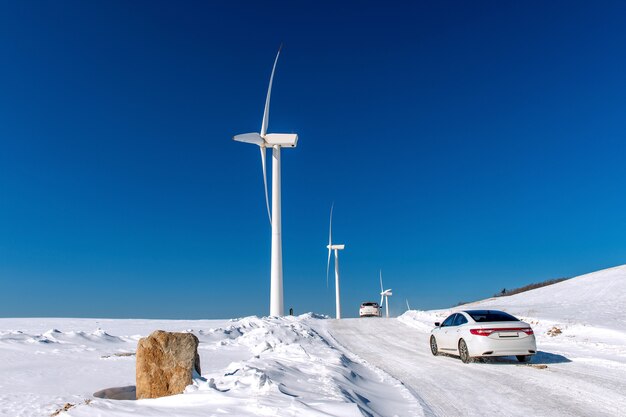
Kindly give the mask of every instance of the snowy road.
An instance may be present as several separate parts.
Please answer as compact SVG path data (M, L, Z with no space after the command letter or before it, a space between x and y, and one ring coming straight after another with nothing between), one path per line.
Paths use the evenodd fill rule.
M325 324L329 332L338 343L362 359L379 368L404 383L423 404L427 414L438 416L557 416L626 416L626 385L623 364L606 363L585 358L579 360L541 351L531 362L536 365L543 364L549 366L544 369L520 364L508 359L495 359L487 363L463 364L458 358L445 356L433 357L428 346L428 332L410 327L395 319L360 319L328 320Z

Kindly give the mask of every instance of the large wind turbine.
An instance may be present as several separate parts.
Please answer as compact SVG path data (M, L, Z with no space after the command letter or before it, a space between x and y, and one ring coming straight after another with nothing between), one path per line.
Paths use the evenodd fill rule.
M388 297L392 296L392 290L390 289L384 290L382 278L382 270L380 270L380 276L381 294L380 292L381 297L381 301L379 305L382 307L383 302L383 300L385 305L386 311L386 318L389 318L389 314Z
M331 256L331 251L335 250L334 251L335 259L335 284L336 306L336 318L341 319L340 289L339 278L339 264L338 251L345 248L345 244L332 244L332 216L334 204L331 207L330 215L329 236L329 241L327 246L328 250L327 277L327 287L328 285L328 279Z
M269 118L270 98L275 70L282 46L281 44L275 59L271 74L265 105L260 133L249 133L237 135L232 138L236 141L258 145L260 149L266 204L272 230L271 241L271 277L270 300L270 316L284 316L283 289L282 250L281 227L281 173L280 154L281 148L286 147L294 148L298 140L298 134L289 134L267 133ZM272 148L272 206L270 211L266 173L266 148Z

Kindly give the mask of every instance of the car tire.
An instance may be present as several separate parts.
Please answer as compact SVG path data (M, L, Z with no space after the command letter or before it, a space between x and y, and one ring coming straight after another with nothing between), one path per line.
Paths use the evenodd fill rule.
M460 358L461 359L463 363L470 363L473 359L469 356L469 352L466 343L463 339L459 339L458 349Z
M530 362L531 358L531 355L517 355L516 357L518 361L522 363L526 363Z
M437 343L435 337L431 335L430 342L431 353L435 356L437 356L439 352L438 349Z

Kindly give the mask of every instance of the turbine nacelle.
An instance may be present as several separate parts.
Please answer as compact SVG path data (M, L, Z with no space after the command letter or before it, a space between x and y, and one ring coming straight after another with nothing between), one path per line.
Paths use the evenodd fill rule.
M326 247L330 250L342 250L345 248L345 244L330 244Z
M274 133L272 134L267 134L265 137L265 141L267 145L273 147L273 146L288 147L294 148L297 144L298 138L298 134L284 134Z

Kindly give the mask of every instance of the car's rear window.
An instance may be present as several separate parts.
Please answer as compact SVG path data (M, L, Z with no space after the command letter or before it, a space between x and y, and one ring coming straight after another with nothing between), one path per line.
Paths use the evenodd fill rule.
M377 303L369 302L364 303L362 305L363 307L370 306L377 306Z
M501 311L481 310L475 310L473 311L465 311L477 322L499 322L516 321L520 320L511 315L507 313Z

